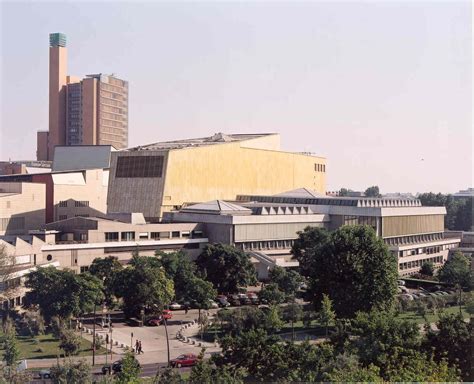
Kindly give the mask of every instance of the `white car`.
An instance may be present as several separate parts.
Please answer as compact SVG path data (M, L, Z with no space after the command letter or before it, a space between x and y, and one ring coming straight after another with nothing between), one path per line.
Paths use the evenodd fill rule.
M178 310L183 308L183 306L181 304L174 302L168 306L172 310Z
M211 300L209 300L209 307L214 309L219 308L219 306L215 301Z

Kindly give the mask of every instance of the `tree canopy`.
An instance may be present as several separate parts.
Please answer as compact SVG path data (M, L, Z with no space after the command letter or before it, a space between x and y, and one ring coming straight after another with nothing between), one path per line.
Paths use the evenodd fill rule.
M369 311L375 308L390 309L393 305L396 292L398 272L397 257L389 252L386 246L370 226L343 226L331 233L323 229L311 227L306 228L295 242L291 252L298 259L303 275L307 276L310 282L308 292L316 307L320 306L324 294L328 294L333 302L334 309L338 317L352 317L358 311Z
M380 197L381 195L378 186L371 186L366 189L364 194L365 194L366 197Z
M467 257L463 255L460 251L455 251L451 258L439 269L438 275L439 279L444 282L460 286L464 288L472 288L472 276L470 266L471 260Z
M233 293L238 291L239 287L244 287L256 283L256 273L255 268L251 262L249 255L239 249L229 245L217 244L208 244L197 260L197 265L204 278L211 282L219 293Z
M48 323L54 315L65 319L82 314L91 310L95 304L99 304L103 302L104 297L102 292L103 288L102 282L97 278L87 273L77 275L73 272L68 270L59 270L53 267L48 267L44 268L39 268L27 275L27 279L25 285L29 290L25 296L25 308L37 306Z
M173 281L167 277L158 260L150 257L137 256L133 256L132 261L129 266L116 273L114 280L114 292L116 296L123 299L123 307L124 311L127 316L138 316L142 309L150 313L161 311L165 305L169 304L174 296L174 290Z

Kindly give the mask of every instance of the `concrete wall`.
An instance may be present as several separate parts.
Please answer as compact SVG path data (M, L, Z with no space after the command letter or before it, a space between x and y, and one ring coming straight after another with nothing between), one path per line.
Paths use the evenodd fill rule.
M38 229L45 223L45 199L46 189L44 184L34 183L13 183L15 182L0 183L0 188L3 193L0 193L0 235L16 235L27 234L29 230Z
M429 233L444 232L444 215L414 215L412 216L384 217L382 219L382 237L399 236Z
M78 172L52 174L54 186L54 196L53 200L54 210L54 221L59 220L65 216L68 218L79 215L98 216L106 215L107 209L108 170L95 169ZM89 207L78 207L76 203L81 201L88 202ZM61 207L61 202L68 202L66 207Z
M308 223L279 223L236 225L235 228L235 242L248 241L273 240L278 240L293 239L297 238L297 231L303 231L307 226L316 227L324 227L323 223L306 222Z

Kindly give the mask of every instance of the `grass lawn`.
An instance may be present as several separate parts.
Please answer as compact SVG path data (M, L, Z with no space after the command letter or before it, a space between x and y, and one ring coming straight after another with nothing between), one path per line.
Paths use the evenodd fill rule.
M63 353L59 346L60 341L56 339L50 334L45 334L33 338L28 336L17 336L18 347L20 352L20 359L50 358L54 358L58 356L63 358ZM81 344L78 356L92 355L91 342L81 338ZM97 355L105 353L105 349L101 347L100 350L96 350ZM4 335L0 332L0 338ZM0 349L3 353L3 345Z
M410 311L399 314L397 318L404 319L414 321L417 323L423 324L427 321L422 316L416 313L416 311ZM459 306L446 307L442 312L444 314L459 314ZM435 315L431 312L429 312L426 317L427 317L429 323L436 323L439 319L439 314ZM463 305L462 309L462 313L464 318L469 318L470 315L465 311L465 307Z

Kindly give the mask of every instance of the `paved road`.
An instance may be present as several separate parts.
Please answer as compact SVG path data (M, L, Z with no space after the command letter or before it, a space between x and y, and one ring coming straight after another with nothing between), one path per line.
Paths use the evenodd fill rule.
M154 377L156 374L159 368L165 368L167 364L146 364L142 365L140 375L142 377ZM39 379L39 370L35 370L37 371L33 371L33 380L30 381L30 384L42 384L51 383L51 380L47 379ZM101 368L96 366L93 370L93 379L100 379L102 376ZM191 367L184 367L177 370L181 373L191 372Z

